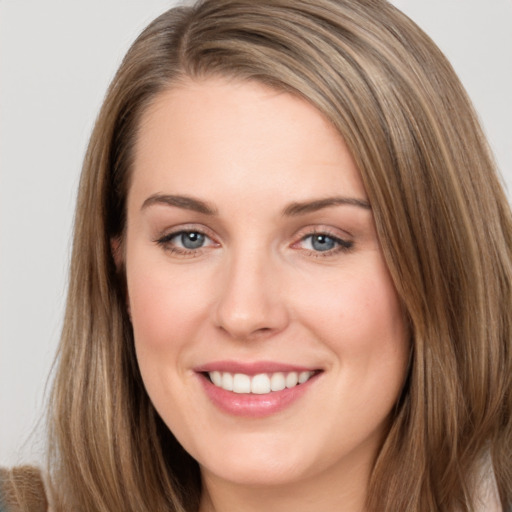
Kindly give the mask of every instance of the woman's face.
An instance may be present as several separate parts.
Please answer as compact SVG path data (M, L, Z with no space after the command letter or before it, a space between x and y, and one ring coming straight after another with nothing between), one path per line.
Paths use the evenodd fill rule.
M209 79L181 85L160 95L143 116L135 154L133 177L129 193L126 237L124 249L129 304L140 371L151 400L170 430L200 465L206 483L218 479L237 484L284 484L350 473L366 478L385 433L388 418L403 385L409 348L401 307L381 252L370 206L357 168L343 140L317 110L299 98L253 83Z

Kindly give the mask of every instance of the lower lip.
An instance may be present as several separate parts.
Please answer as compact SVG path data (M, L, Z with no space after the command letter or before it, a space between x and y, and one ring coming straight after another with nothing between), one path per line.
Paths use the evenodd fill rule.
M225 390L216 386L203 374L198 374L204 389L207 395L210 399L219 409L232 415L255 418L266 417L277 413L290 406L297 401L309 390L311 386L318 378L319 374L313 376L306 382L291 388L265 394L240 394Z

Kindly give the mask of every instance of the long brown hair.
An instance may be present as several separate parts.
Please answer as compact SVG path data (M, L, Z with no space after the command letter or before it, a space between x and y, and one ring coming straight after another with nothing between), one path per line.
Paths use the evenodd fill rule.
M196 511L201 489L197 464L180 446L155 412L140 379L125 302L124 281L112 258L111 239L123 236L126 198L139 118L157 95L185 77L194 79L217 75L257 81L302 97L324 113L347 143L359 167L372 208L385 259L406 312L412 339L411 363L406 386L393 413L391 427L377 459L368 490L368 511L377 512L471 511L476 481L484 460L491 460L503 505L512 502L512 352L511 348L512 292L512 223L510 210L496 174L494 164L471 105L452 68L432 41L408 18L383 0L205 0L192 7L173 8L156 19L134 42L111 85L94 130L84 164L78 198L68 300L52 399L50 469L61 510L112 511Z

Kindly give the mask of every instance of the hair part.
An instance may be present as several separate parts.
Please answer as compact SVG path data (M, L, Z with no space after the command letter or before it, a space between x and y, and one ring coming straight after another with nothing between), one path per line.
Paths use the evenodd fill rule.
M165 426L151 404L139 374L128 315L123 274L112 258L111 241L123 237L126 220L126 202L141 116L160 93L188 80L202 80L214 76L253 81L299 96L322 112L345 140L359 168L372 208L380 242L393 281L405 308L412 339L411 364L405 390L392 416L390 429L374 467L368 491L368 510L382 512L447 510L472 511L473 487L485 457L491 457L503 505L512 502L511 392L512 224L510 209L472 106L449 63L430 39L414 23L384 0L205 0L192 7L173 8L156 19L132 45L112 83L94 129L84 163L77 206L68 298L52 400L50 464L63 510L196 511L201 489L198 467Z

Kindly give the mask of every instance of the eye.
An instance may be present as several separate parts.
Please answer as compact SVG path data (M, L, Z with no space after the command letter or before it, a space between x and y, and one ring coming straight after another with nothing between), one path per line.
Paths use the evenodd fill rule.
M311 235L307 237L308 241L308 245L310 245L312 250L319 251L328 251L333 249L338 245L335 239L329 236L322 234L318 234L316 235Z
M347 251L353 247L353 242L325 233L313 233L303 237L296 245L299 248L316 253L325 253L325 255L334 254L340 251Z
M207 238L204 234L197 232L182 232L173 236L169 241L175 245L180 246L186 249L190 249L191 250L200 248L204 245Z
M208 236L200 231L194 230L183 230L171 233L170 233L156 240L157 244L172 252L186 255L199 252L199 250L210 246L214 246L215 242Z

